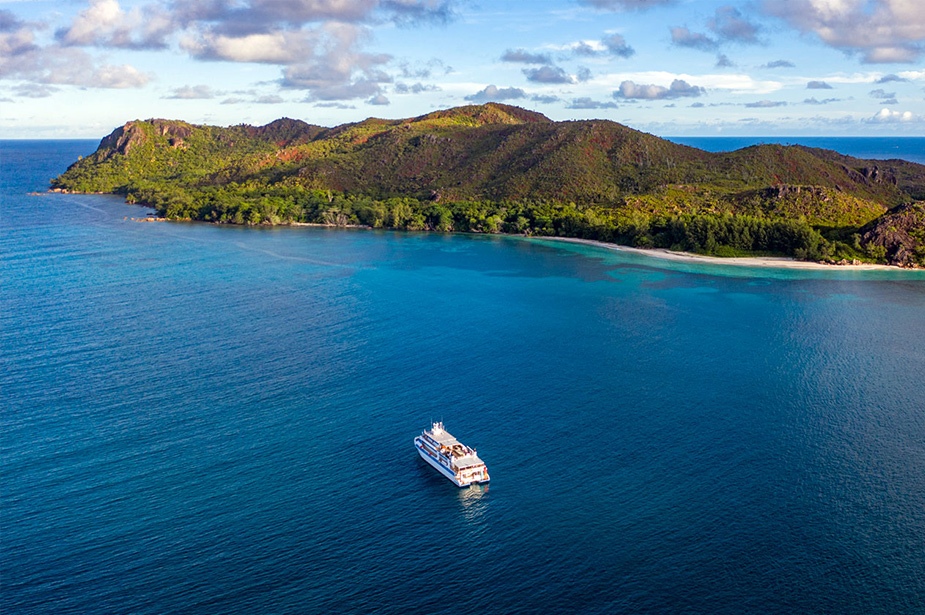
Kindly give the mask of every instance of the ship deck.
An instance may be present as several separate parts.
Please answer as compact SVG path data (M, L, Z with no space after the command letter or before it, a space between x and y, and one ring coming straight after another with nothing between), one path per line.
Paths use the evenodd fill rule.
M482 460L477 456L476 451L460 442L448 432L442 429L433 429L426 432L428 436L441 445L441 451L452 456L457 466L461 468L474 466L483 464Z

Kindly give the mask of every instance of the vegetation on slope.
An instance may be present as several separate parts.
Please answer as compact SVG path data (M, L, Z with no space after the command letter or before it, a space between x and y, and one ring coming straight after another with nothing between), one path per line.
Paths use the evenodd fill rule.
M887 214L866 225L860 232L860 239L870 253L881 259L902 266L925 266L925 203L917 202L898 207Z
M902 161L865 161L822 150L793 146L762 145L718 155L678 145L609 121L554 122L535 112L493 103L445 110L406 120L371 119L328 129L285 118L259 128L243 125L224 128L163 120L131 121L104 139L94 154L77 162L52 183L54 188L85 192L114 192L154 206L166 217L241 224L308 222L441 231L504 232L585 237L636 245L667 247L716 254L767 252L820 260L892 258L859 229L925 193L925 167ZM908 246L903 264L919 263L915 246ZM914 232L901 239L916 242Z

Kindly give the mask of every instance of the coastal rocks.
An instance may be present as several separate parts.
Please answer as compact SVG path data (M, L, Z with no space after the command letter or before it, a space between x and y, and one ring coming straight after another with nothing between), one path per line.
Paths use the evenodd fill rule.
M873 256L883 258L890 264L905 267L918 267L925 266L925 202L917 202L900 206L868 224L861 229L860 240L865 249Z

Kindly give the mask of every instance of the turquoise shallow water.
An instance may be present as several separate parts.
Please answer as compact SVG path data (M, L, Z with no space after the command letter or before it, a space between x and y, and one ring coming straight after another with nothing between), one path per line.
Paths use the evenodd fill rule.
M108 196L28 195L94 143L3 143L0 225L0 498L0 610L5 613L326 612L482 612L896 613L925 611L925 277L917 273L798 272L681 265L594 248L512 238L313 229L257 229L130 221L144 211ZM459 490L418 459L411 438L437 419L485 458L493 477L488 488Z

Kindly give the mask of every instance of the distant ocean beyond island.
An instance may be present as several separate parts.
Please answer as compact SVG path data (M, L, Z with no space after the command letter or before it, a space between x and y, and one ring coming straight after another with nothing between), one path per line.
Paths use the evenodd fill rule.
M761 144L799 145L832 150L843 154L859 158L872 159L901 159L925 165L925 137L832 137L794 136L780 137L738 136L702 137L663 137L678 144L686 145L712 152L725 152Z

